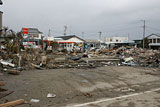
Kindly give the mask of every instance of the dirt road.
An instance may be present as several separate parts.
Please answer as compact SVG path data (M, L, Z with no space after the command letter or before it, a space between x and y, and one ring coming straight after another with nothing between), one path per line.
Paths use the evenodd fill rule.
M5 81L7 83L5 87L10 90L14 91L14 93L0 100L0 104L6 99L10 101L18 99L25 99L28 104L23 104L18 107L55 107L68 106L72 106L89 102L97 101L97 100L109 98L113 98L126 95L148 91L153 89L160 88L160 71L156 69L148 68L121 67L109 66L111 67L102 67L94 69L62 69L46 70L24 71L19 75L15 76L6 74L0 76L0 79ZM149 107L159 107L160 103L160 95L159 91L157 92L153 92L146 94L138 96L134 96L130 98L125 98L113 101L102 102L97 104L91 105L86 105L86 107L115 107L142 107L149 103L149 101L153 101L152 102ZM47 93L52 93L57 96L54 98L47 98ZM37 103L31 102L31 99L36 99L41 100ZM131 99L137 99L138 101Z

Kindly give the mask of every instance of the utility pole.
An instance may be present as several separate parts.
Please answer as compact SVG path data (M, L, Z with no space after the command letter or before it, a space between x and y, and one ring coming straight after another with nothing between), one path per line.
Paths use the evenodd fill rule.
M145 47L145 41L144 38L145 40L145 35L146 25L146 21L144 20L142 20L144 24L143 29L143 50Z
M0 0L0 5L4 5L3 4L2 0Z
M130 37L130 33L128 33L128 42L129 44Z
M102 32L98 32L99 34L99 39L101 42L101 38Z
M84 39L84 32L82 32L82 39Z
M50 37L51 32L50 28L49 30L48 37Z
M3 13L4 12L0 11L0 36L2 33L2 17ZM0 5L4 5L3 4L2 0L0 0Z
M99 34L100 46L101 49L101 38L102 32L98 32Z
M67 26L64 26L64 35L67 35Z

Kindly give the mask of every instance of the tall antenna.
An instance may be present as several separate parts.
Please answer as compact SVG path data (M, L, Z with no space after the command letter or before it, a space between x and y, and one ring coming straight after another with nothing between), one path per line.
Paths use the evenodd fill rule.
M128 43L130 39L130 33L128 33Z
M64 35L67 35L67 26L64 26Z
M101 42L101 38L102 32L98 32L99 34L99 39Z
M49 29L48 36L49 38L51 34L51 30Z
M102 32L98 32L99 34L100 46L101 49L101 38Z

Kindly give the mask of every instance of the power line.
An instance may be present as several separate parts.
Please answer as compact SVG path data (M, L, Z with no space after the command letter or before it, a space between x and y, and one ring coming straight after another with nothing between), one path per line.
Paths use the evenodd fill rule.
M148 28L160 31L160 29L149 26L146 27Z

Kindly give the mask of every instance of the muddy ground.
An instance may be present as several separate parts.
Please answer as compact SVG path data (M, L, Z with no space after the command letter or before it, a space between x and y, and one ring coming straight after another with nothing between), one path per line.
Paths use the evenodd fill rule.
M73 106L77 104L81 104L94 101L105 98L112 98L125 95L137 93L146 91L154 89L160 88L160 72L158 69L152 68L128 67L118 66L120 67L110 66L106 66L108 67L103 67L91 69L62 69L44 70L22 71L20 75L14 75L4 74L0 76L0 80L7 82L4 88L14 91L12 94L0 100L0 104L6 99L9 101L20 99L25 99L27 103L19 106L20 107L56 107L69 106ZM91 105L86 105L89 107L142 107L150 104L149 107L160 107L160 92L149 93L148 98L147 95L136 96L135 98L121 99L117 101L111 101L99 104ZM47 98L47 93L52 93L57 96L54 98ZM38 99L41 101L37 103L31 102L30 103L31 99ZM137 101L131 99L137 99ZM149 103L150 100L152 103Z

